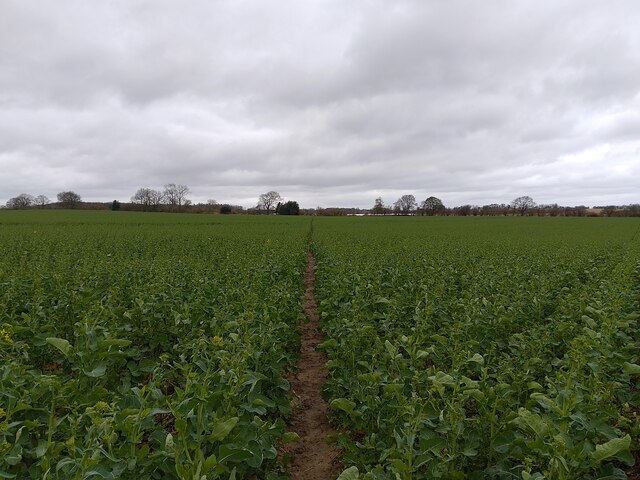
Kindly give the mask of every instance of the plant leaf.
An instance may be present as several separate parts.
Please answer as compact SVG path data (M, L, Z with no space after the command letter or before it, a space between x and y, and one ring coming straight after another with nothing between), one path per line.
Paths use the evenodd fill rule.
M221 422L215 424L208 438L212 441L222 441L231 431L239 421L239 417L233 417Z
M354 402L345 398L337 398L330 402L331 407L337 409L341 410L349 414L353 413L356 405Z
M210 455L205 461L204 465L203 466L203 473L208 473L211 469L215 467L217 463L217 459L215 455Z
M249 458L253 457L253 453L249 450L245 448L233 448L226 445L221 445L219 452L219 463L230 462L241 462Z
M358 480L359 478L359 471L357 467L353 466L346 469L338 476L337 480Z
M634 364L628 362L624 362L623 367L623 372L631 375L640 374L640 365Z
M62 352L66 356L67 356L72 345L66 340L61 338L53 337L46 338L46 342L53 346Z
M481 365L484 365L484 358L479 353L475 353L472 357L468 359L468 362L473 362L477 363Z
M631 436L628 434L621 438L614 438L603 444L597 445L594 452L592 453L592 457L595 461L600 462L604 460L615 456L619 453L628 450L631 444Z
M101 377L105 375L106 371L106 363L102 362L96 366L91 370L84 370L84 372L87 376L95 378Z
M291 443L299 440L299 435L295 432L285 432L282 437L281 440L283 444Z

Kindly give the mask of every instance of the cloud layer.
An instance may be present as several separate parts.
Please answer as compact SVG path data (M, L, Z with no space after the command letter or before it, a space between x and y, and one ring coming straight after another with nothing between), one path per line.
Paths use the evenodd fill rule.
M125 0L107 2L10 0L3 3L0 24L0 203L22 192L51 196L62 190L75 190L87 201L127 200L140 186L159 188L170 182L188 184L194 201L213 199L252 207L261 193L273 189L305 206L371 206L378 195L390 204L405 192L422 199L435 194L447 205L501 203L526 194L540 203L593 204L640 203L640 6L632 0L564 0L557 2L385 1L340 2L336 0L297 2Z

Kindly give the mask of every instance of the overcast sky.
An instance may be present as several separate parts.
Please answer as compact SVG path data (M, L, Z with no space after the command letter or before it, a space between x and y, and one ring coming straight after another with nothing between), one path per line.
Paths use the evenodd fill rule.
M74 190L86 201L128 200L140 186L160 189L169 182L189 185L193 202L211 199L253 207L260 193L273 190L305 207L351 206L370 207L379 195L389 205L403 194L414 194L419 201L434 194L447 205L506 203L521 195L530 195L536 202L574 205L640 203L640 3L636 0L487 0L343 1L179 0L0 0L0 204L23 192L55 198L57 191Z

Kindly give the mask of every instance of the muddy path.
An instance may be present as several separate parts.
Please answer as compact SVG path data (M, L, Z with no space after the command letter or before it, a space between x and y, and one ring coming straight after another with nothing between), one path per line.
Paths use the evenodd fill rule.
M286 450L292 457L288 470L291 480L331 480L337 477L341 469L339 448L328 441L338 433L328 422L329 405L320 395L328 374L325 364L327 360L325 354L315 349L324 340L319 327L319 318L314 289L314 275L315 259L309 252L304 278L306 286L304 308L307 321L300 324L301 346L300 359L295 373L290 376L292 399L292 415L288 430L297 433L301 439L287 446Z

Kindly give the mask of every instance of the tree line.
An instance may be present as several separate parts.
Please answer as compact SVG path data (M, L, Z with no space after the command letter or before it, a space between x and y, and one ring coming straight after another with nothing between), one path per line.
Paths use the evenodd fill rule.
M128 210L154 212L175 212L218 213L222 214L241 213L291 215L300 215L300 207L296 201L285 201L277 191L270 191L260 195L256 206L245 211L242 206L220 203L213 199L209 199L206 203L193 204L188 196L191 192L188 186L182 184L168 183L161 190L142 186L130 197L130 202L123 203L117 200L107 203L83 202L80 195L72 191L61 192L57 194L58 203L54 203L44 195L35 196L23 193L8 200L4 208L13 209L48 208L91 209L101 208L115 210Z
M395 214L406 215L416 214L423 215L440 215L445 213L447 209L439 198L432 196L427 198L418 205L414 195L408 194L402 196L396 200L392 206L385 206L384 202L381 197L376 198L371 213L377 215Z
M429 216L450 215L466 216L471 214L476 215L480 214L501 215L517 214L524 216L537 206L530 196L523 196L515 198L509 205L503 204L498 205L494 204L487 206L479 207L468 205L458 207L448 208L445 206L441 199L431 195L421 202L417 202L414 195L407 194L400 197L390 206L385 206L381 197L377 197L371 210L372 214L381 215L393 214L396 215L425 215Z
M181 211L186 207L190 206L191 202L186 196L191 192L187 185L170 183L165 185L163 190L156 190L151 188L143 187L137 190L135 194L131 197L131 202L135 205L139 205L143 211L155 211L159 210L161 206L168 206L170 211Z
M569 207L556 204L538 204L528 195L518 197L508 204L492 204L480 206L470 204L447 208L439 198L431 196L418 203L413 195L408 194L402 196L391 205L385 205L381 197L375 199L374 204L370 211L373 215L416 215L439 216L505 216L509 215L524 216L580 216L633 217L640 216L640 204L634 204L619 206L610 206L590 208L584 205Z
M83 202L80 195L72 191L64 191L57 194L57 203L53 203L46 195L35 196L24 193L10 199L4 208L13 209L48 208L71 208L175 212L214 213L229 214L234 213L292 215L321 215L330 216L353 215L369 215L480 216L504 216L508 215L533 216L640 216L640 204L635 204L620 206L605 206L590 208L586 206L567 207L556 204L538 204L529 196L516 197L510 204L468 205L446 207L441 199L431 195L419 203L413 194L404 194L390 205L386 205L381 197L376 198L371 209L343 208L321 208L301 209L296 201L284 199L277 191L269 191L259 195L256 206L245 210L242 206L219 203L211 198L205 203L194 204L188 197L191 192L188 186L182 184L168 183L161 189L141 187L131 196L130 201L122 203L117 200L108 203L92 202Z
M38 207L43 208L52 203L50 199L45 195L39 195L35 196L23 193L10 199L6 202L6 207L12 209L21 209L33 207ZM73 191L65 191L57 194L58 203L62 206L69 208L73 208L81 202L81 197Z

